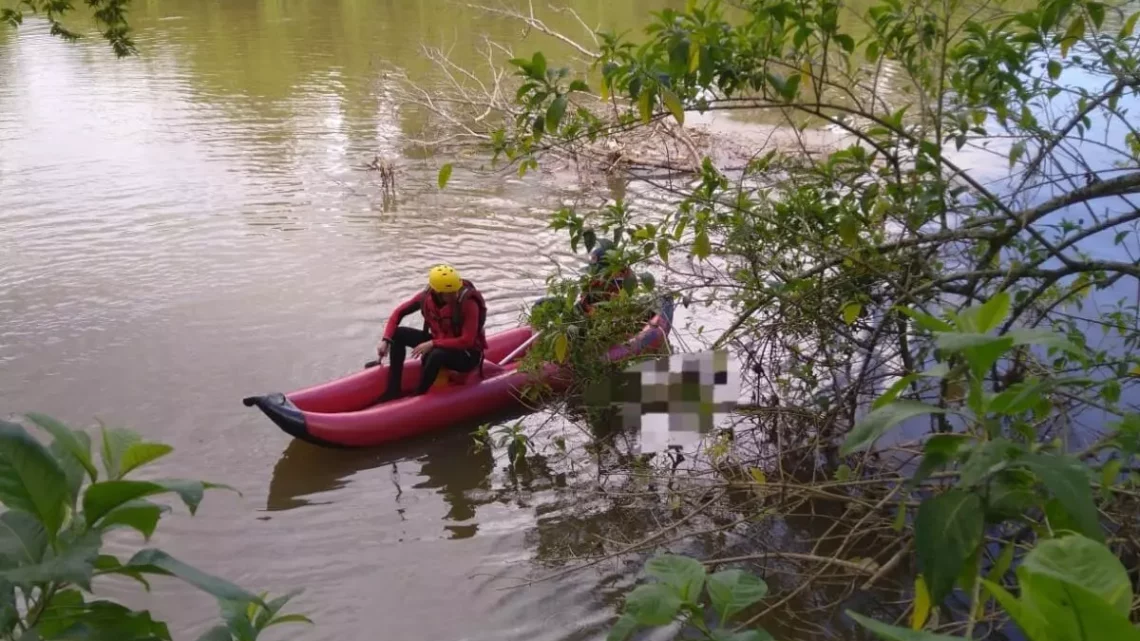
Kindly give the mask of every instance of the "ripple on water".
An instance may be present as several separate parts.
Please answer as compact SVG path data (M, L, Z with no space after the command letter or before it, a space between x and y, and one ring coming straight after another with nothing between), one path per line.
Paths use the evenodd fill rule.
M258 14L249 3L175 3L165 21L139 13L139 40L151 52L144 60L113 61L99 43L66 46L33 20L0 44L7 71L0 95L0 406L13 411L38 410L83 426L97 417L176 446L160 475L204 478L234 485L243 495L210 493L193 519L181 508L152 541L190 563L248 586L281 592L306 586L295 607L313 613L319 627L299 631L298 639L345 639L382 629L386 639L585 639L607 615L591 592L598 578L590 573L521 590L500 590L529 571L543 490L521 500L509 490L500 460L474 454L465 428L376 452L348 453L301 446L238 401L249 394L296 389L353 371L369 358L390 309L422 286L427 268L437 260L454 263L486 293L491 332L516 324L521 308L541 294L547 273L581 265L546 219L565 195L530 182L479 175L458 166L450 184L441 192L431 163L401 158L397 198L386 204L374 174L355 169L378 153L403 148L400 123L389 118L383 88L371 89L374 70L348 66L306 74L281 88L248 56L226 54L224 37ZM115 583L110 596L161 612L176 630L214 621L215 603L173 581L156 580L152 596ZM317 44L341 65L340 49L298 27L297 35L276 31L282 68L299 58L289 47ZM109 543L123 557L143 543L127 534ZM196 11L229 11L229 21Z

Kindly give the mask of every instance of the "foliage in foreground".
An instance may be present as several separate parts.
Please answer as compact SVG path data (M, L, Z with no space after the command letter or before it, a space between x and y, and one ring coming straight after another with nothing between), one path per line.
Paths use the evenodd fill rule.
M763 629L735 631L729 629L729 620L764 598L768 592L767 584L760 578L738 569L721 570L710 575L699 561L685 556L666 554L651 559L644 565L644 573L658 580L635 587L626 597L624 612L607 637L607 641L623 641L639 628L666 626L679 619L683 626L699 632L701 638L710 641L768 641L773 638ZM715 625L709 625L706 620L706 604L715 615Z
M1043 541L1027 554L1016 570L1018 598L990 579L978 579L986 591L1011 613L1030 641L1134 641L1140 638L1140 629L1130 623L1127 615L1135 595L1125 567L1104 545L1077 533ZM707 641L765 641L774 638L762 628L729 630L727 620L751 607L767 596L767 585L762 579L739 569L722 570L708 576L702 563L689 557L665 554L650 559L645 565L644 573L659 580L638 586L627 595L623 614L607 636L607 641L625 641L637 628L669 626L677 621L698 631ZM960 641L968 637L942 635L918 629L922 626L903 627L886 624L849 610L847 615L885 641ZM706 607L716 616L717 626L706 624ZM707 599L701 595L707 586Z
M137 50L130 35L131 31L126 15L131 0L84 0L85 5L90 9L92 17L102 36L111 46L116 55L121 58L136 54ZM70 1L52 0L18 0L13 7L0 7L0 22L16 28L23 24L25 13L29 12L33 15L43 15L50 25L50 34L73 43L82 37L79 33L63 24L62 20L74 11L74 6Z
M935 381L954 380L963 393L949 407L941 408L915 400L899 400L896 395L913 381L903 378L875 401L874 407L849 434L843 446L845 454L863 450L905 420L924 415L949 415L960 420L953 430L933 431L924 441L922 458L914 474L895 483L900 494L894 523L901 536L913 536L918 565L909 629L892 626L849 610L846 614L885 641L946 641L969 638L981 622L1001 628L1007 615L1031 641L1140 641L1140 629L1130 621L1135 599L1132 577L1107 543L1128 538L1136 511L1134 483L1122 483L1122 470L1131 468L1140 449L1140 414L1128 414L1106 437L1074 456L1065 452L1060 441L1040 442L1036 427L1054 411L1049 392L1068 387L1078 390L1096 383L1084 377L1029 378L997 394L984 391L984 376L999 359L1008 359L1015 350L1037 347L1082 356L1083 349L1051 331L1017 330L1004 333L992 332L1006 319L1011 301L1003 294L942 319L907 310L919 324L932 330L942 358L930 370L914 375ZM611 632L610 641L622 641L637 625L667 625L680 613L693 618L702 612L696 600L704 570L696 560L667 556L649 561L646 573L666 580L665 585L641 585L626 597L626 612ZM943 606L957 587L966 595L966 637L928 632L932 612ZM753 578L740 610L763 597L767 587ZM905 533L907 493L922 499L912 525ZM710 631L694 623L710 639L761 639ZM1106 536L1100 512L1123 515ZM726 600L710 590L713 608L720 613ZM1016 577L1017 597L1005 586Z
M115 530L132 529L149 541L163 515L172 507L150 499L163 494L177 495L193 516L207 490L229 486L188 479L133 480L127 476L173 451L169 445L145 441L130 430L101 426L97 449L103 470L97 468L90 435L42 414L28 414L29 419L53 437L47 448L20 424L0 420L0 500L6 509L0 516L0 639L27 641L44 640L171 641L167 626L146 611L133 611L113 601L94 597L93 580L100 577L130 577L149 590L148 576L176 577L218 599L224 622L202 634L199 641L255 641L268 626L309 620L302 615L280 612L296 592L272 599L266 594L256 595L227 581L195 569L157 548L142 548L125 561L102 551L105 536Z

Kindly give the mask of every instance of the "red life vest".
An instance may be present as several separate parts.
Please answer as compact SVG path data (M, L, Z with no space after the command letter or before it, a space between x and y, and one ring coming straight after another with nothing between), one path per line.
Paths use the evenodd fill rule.
M625 267L612 277L608 278L603 275L592 279L588 284L586 289L580 297L579 301L584 311L588 314L592 312L595 304L619 294L623 287L625 280L636 278L631 268Z
M487 313L487 308L484 298L471 282L463 279L463 287L459 290L455 305L445 301L442 305L437 303L430 287L424 290L421 301L421 312L425 320L423 328L434 336L445 337L457 337L461 335L463 326L462 307L465 300L469 297L474 299L479 309L478 327L475 348L484 351L488 348L484 330Z

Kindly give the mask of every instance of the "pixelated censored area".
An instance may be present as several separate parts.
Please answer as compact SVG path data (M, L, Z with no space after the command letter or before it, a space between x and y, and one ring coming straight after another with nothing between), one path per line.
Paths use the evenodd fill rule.
M737 405L741 387L741 376L738 369L730 366L729 353L723 349L695 353L675 354L640 362L626 369L616 384L588 395L587 400L590 404L620 406L624 425L640 429L641 452L662 451L670 445L688 446L699 441L702 436L711 432L715 424Z

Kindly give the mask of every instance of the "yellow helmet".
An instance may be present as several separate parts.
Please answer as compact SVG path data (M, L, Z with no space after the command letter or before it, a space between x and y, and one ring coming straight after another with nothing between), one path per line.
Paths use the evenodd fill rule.
M448 265L438 265L431 268L429 272L429 285L432 290L439 293L451 293L458 292L462 286L462 281L460 275L455 269Z

